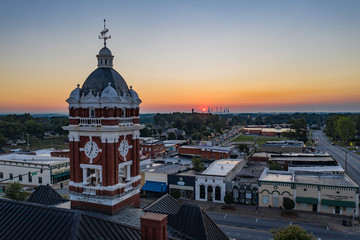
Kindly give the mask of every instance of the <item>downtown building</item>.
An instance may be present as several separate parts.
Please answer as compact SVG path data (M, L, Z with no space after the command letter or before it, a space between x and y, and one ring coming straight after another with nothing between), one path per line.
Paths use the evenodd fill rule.
M284 156L271 156L270 161L281 163L277 166L281 166L284 170L270 170L267 166L264 170L258 181L259 189L259 206L264 207L283 207L283 202L284 198L291 198L295 203L295 210L309 211L343 215L359 215L359 186L347 175L342 167L338 165L335 159L328 155L300 154L288 154Z

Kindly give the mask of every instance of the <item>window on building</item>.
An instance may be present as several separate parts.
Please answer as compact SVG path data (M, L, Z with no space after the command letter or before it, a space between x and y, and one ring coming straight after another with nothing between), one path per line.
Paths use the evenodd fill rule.
M22 175L20 173L19 177L19 181L22 181Z
M3 172L0 172L0 179L3 179Z
M13 174L11 173L9 174L10 180L13 180Z
M107 64L107 59L105 59L105 64Z
M347 207L346 210L346 212L348 212L352 213L354 209L354 208Z
M327 205L322 205L322 209L324 210L328 210L329 208L329 206Z
M305 208L309 206L308 205L307 203L301 203L300 205Z
M205 186L204 185L200 185L200 199L205 199Z
M30 174L28 177L28 182L32 182L32 176Z
M217 201L221 201L221 188L218 186L216 186L215 189L215 200Z
M265 196L267 195L263 196L262 197L262 203L265 205L269 203L269 196Z
M126 117L126 109L122 109L122 117Z
M90 115L89 113L90 117L91 118L95 118L95 110L94 109L90 109Z
M42 177L38 177L38 183L41 184L42 184Z
M214 154L212 154L211 157L213 160L215 158Z
M223 159L223 155L220 155L220 159Z

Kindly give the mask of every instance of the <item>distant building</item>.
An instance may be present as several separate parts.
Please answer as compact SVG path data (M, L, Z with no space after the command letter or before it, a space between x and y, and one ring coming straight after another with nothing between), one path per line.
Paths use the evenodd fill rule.
M1 183L19 182L23 185L28 186L34 186L41 185L52 184L64 181L70 179L70 163L68 158L52 157L38 156L34 155L16 154L8 154L4 155L0 155L0 162L1 166L0 171L0 180L6 180Z
M178 154L180 155L194 157L199 157L206 160L218 160L223 159L230 158L231 152L231 148L223 147L217 147L197 146L193 146L185 145L187 146L182 146L178 148Z
M288 140L284 140L282 141L269 141L265 144L262 145L261 150L261 151L265 152L278 153L302 153L305 146L303 142L301 141Z
M273 128L265 127L249 127L244 128L244 132L248 134L254 134L264 136L280 137L284 132L289 132L290 130L290 128L284 128L279 125L278 125Z
M68 149L64 149L66 150L57 150L50 152L50 155L53 157L57 157L70 158L70 150Z
M293 168L288 171L272 171L266 167L259 180L259 206L266 207L283 207L284 198L291 198L295 203L295 209L299 210L346 215L359 214L359 186L348 177L340 166L316 166L312 167Z
M163 142L158 140L154 140L153 138L144 138L140 137L139 145L141 154L143 156L149 157L152 159L154 159L161 156L164 156L165 152L165 146Z
M161 195L167 192L168 188L168 175L178 173L189 169L190 166L175 164L152 163L150 164L141 166L141 190L143 195L148 195L152 196L157 195Z
M338 166L338 162L331 156L328 154L321 154L299 153L285 153L283 154L271 154L270 161L278 164L282 166L283 170L288 170L290 166L291 167L299 167L320 166Z

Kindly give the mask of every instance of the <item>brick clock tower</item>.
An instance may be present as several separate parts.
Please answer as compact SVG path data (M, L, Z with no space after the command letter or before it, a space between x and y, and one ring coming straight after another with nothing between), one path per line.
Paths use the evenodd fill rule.
M69 105L69 125L63 128L69 131L70 165L70 180L69 185L71 208L95 210L109 214L113 214L125 206L132 206L139 207L140 195L140 171L139 162L140 158L139 151L139 130L143 128L139 123L139 106L141 101L132 87L128 88L127 84L118 72L113 69L113 56L111 52L106 46L106 42L111 36L107 35L108 29L106 29L104 19L104 29L99 37L104 40L104 46L97 56L98 68L89 75L82 86L78 85L71 93L67 101Z

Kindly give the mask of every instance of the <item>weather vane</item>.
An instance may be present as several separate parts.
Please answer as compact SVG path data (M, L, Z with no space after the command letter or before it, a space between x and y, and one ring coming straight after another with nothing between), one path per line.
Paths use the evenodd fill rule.
M107 39L111 39L111 35L107 36L108 31L109 31L106 27L106 21L104 18L104 30L103 30L99 33L102 35L99 35L99 39L104 39L104 45L106 48L106 41Z

